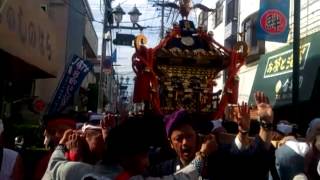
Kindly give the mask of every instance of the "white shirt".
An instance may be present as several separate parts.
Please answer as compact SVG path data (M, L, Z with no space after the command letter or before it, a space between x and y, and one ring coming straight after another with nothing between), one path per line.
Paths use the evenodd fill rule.
M298 154L303 157L305 157L306 153L309 151L310 147L306 142L299 142L295 140L289 140L285 142L285 146L286 145L293 150Z

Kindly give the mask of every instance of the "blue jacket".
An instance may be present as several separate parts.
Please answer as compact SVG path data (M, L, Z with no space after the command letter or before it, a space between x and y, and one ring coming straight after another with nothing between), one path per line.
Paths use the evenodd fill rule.
M209 173L210 179L217 180L268 180L269 175L269 171L276 172L274 165L275 160L274 153L274 148L266 149L263 141L257 136L250 146L250 147L244 150L239 150L234 141L228 145L220 145L218 152L210 157L208 165L209 167ZM278 178L276 173L273 175L275 176L274 180Z
M300 153L292 149L293 148L289 146L285 144L284 144L275 151L276 161L276 167L281 180L292 180L294 176L300 173L304 173L304 153ZM292 143L296 143L294 142L289 142Z

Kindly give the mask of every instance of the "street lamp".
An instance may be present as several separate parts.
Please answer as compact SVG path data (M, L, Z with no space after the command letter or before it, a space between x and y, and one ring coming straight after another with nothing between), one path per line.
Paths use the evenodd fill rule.
M103 37L108 33L106 32L112 32L113 29L121 29L138 30L142 31L142 30L146 28L147 27L143 27L138 24L140 14L141 15L142 15L136 6L128 13L130 15L130 19L133 24L133 26L120 26L120 22L121 23L123 19L123 15L126 14L121 7L120 4L113 9L111 7L111 1L106 1L105 6L104 20L103 33ZM99 93L98 98L99 96L98 107L98 111L102 111L103 102L103 98L102 94L103 92L102 86L105 82L101 80L99 88ZM106 53L107 39L103 38L102 46L102 60L106 60ZM107 78L107 89L110 90L112 85L111 78ZM112 15L115 22L116 22L116 26L114 26L112 21L109 21L109 17ZM100 68L101 75L103 71L102 66L102 62L104 61L101 61L101 70ZM123 77L119 79L121 80L120 84L120 89L123 79L124 81ZM113 71L106 76L112 76ZM112 103L110 101L111 97L107 97L109 101L108 103ZM106 96L110 96L109 92L108 95ZM112 41L115 42L117 41Z
M118 27L121 22L123 18L123 16L125 13L121 7L120 4L113 10L113 15L114 19L117 24Z
M132 10L128 13L130 16L130 20L133 24L134 27L136 25L139 20L139 16L141 15L140 11L137 9L136 5L135 5Z
M115 27L111 25L111 26L108 27L112 29L112 28L129 29L137 29L142 30L146 27L143 27L138 24L140 14L141 15L143 14L137 9L136 4L133 8L128 14L130 15L130 20L133 25L133 27L119 26L119 25L122 21L124 13L125 14L126 14L121 7L120 4L112 11L114 20L117 24L117 26Z

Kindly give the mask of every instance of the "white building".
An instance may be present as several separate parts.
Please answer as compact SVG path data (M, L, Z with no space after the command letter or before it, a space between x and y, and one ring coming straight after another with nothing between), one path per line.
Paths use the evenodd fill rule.
M229 49L237 40L240 40L240 36L237 35L238 32L244 32L245 28L245 40L249 47L249 55L244 66L240 70L239 75L240 79L239 90L239 102L243 101L248 102L259 61L261 55L273 51L290 43L293 39L293 0L290 3L290 29L287 43L277 43L265 41L257 41L256 37L255 24L259 10L260 2L259 0L203 0L202 3L203 4L210 8L217 9L214 13L201 14L198 10L199 18L198 23L203 23L209 31L213 31L215 40ZM305 37L320 30L320 0L301 0L301 38ZM218 80L218 88L223 87L221 83L223 80Z

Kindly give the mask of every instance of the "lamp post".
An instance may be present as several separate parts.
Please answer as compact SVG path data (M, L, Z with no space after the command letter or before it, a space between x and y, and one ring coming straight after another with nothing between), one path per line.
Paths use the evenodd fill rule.
M125 26L120 26L121 21L122 23L123 15L125 15L126 14L121 7L120 4L114 8L112 12L115 23L116 21L116 26L109 26L110 29L118 28L121 29L141 30L145 29L147 27L142 27L142 26L138 24L139 18L142 14L135 5L132 10L129 12L128 13L130 16L130 20L133 25L134 26L129 27Z
M139 16L141 15L140 11L137 9L136 5L135 5L132 10L128 13L130 16L130 21L132 22L133 26L134 28L135 26L139 20Z
M102 113L104 108L104 90L105 78L106 78L103 71L104 66L103 64L106 60L106 51L108 43L107 41L110 40L107 36L109 31L110 30L106 27L113 22L108 18L110 16L110 12L111 11L107 10L111 8L111 1L104 1L106 2L105 4L104 21L103 25L102 42L102 51L100 65L100 73L99 71L100 76L99 80L98 97L97 111L98 113Z
M121 7L120 4L113 10L113 16L115 21L116 21L118 27L121 22L122 22L123 16L125 13Z
M140 14L141 15L142 15L140 11L138 10L136 6L134 6L132 10L128 13L130 16L130 21L132 22L133 26L127 27L129 26L120 26L121 21L122 23L123 15L125 15L126 14L122 8L121 8L120 4L113 9L111 7L111 0L107 0L105 4L104 22L102 48L102 57L100 73L100 78L101 80L99 84L98 111L102 111L103 107L103 88L104 82L103 69L102 67L103 63L106 59L106 50L107 44L111 42L112 44L112 41L108 41L105 37L105 35L109 33L111 34L112 29L122 29L139 30L141 31L147 27L143 27L138 24ZM111 79L113 70L111 73L107 74L107 90L111 90L112 84L112 83ZM109 101L113 98L110 97L106 97L108 98L108 105L109 105L113 103ZM113 19L116 23L116 26L113 25ZM112 93L107 93L107 96L112 96L111 95ZM110 16L114 16L112 20L109 19ZM112 46L110 46L111 48L111 52L112 50ZM111 67L112 69L112 65L111 63Z

